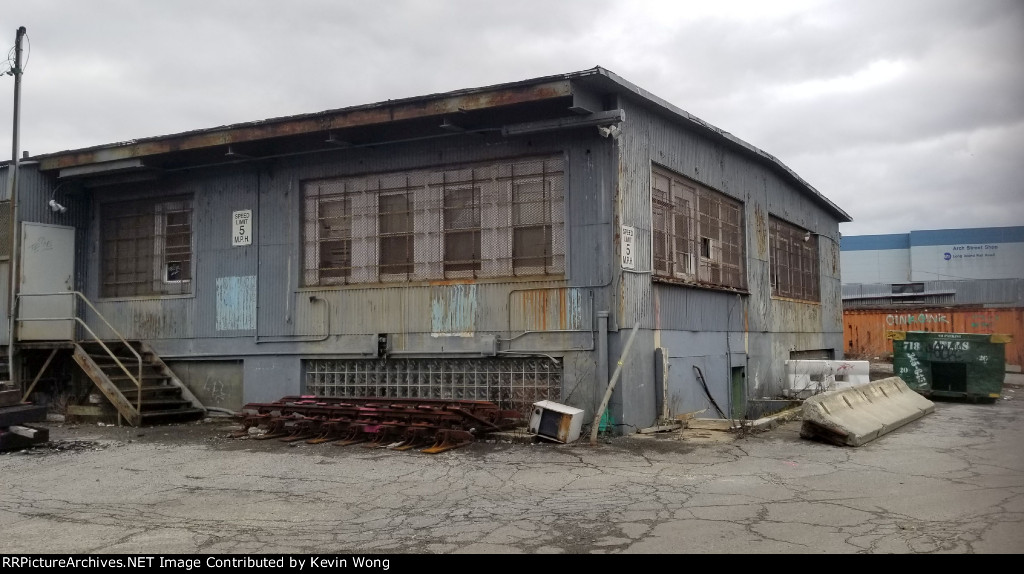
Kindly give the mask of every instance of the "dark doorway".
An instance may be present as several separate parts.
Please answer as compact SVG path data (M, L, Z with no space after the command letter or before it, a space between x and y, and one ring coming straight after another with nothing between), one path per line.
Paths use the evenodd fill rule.
M944 391L966 393L967 389L966 363L947 363L931 362L932 388L933 391Z

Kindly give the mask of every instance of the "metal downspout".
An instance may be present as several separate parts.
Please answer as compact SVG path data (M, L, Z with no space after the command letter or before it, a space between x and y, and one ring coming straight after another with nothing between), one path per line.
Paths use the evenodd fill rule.
M598 327L596 364L597 374L597 383L593 399L595 406L598 402L599 398L597 394L602 389L607 388L609 379L608 346L608 327L609 311L597 311L597 318Z

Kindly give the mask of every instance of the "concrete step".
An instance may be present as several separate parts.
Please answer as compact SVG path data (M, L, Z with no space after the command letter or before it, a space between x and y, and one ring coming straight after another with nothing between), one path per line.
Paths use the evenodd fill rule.
M179 408L175 409L154 410L150 411L142 410L141 415L143 424L154 424L162 422L180 422L196 420L205 415L205 410L196 408Z

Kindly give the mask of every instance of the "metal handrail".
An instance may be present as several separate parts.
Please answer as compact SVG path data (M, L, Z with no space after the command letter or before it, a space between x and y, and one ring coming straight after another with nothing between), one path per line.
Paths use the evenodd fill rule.
M64 291L66 292L43 293L18 293L17 298L28 297L71 295L76 296L72 311L75 316L63 318L16 318L18 322L41 321L74 321L81 325L108 354L135 385L137 389L136 406L137 413L141 413L142 393L142 360L141 356L120 333L117 329L113 327L85 295L77 291ZM85 322L77 316L77 299L84 301L94 313L136 358L138 365L138 377L134 376L118 358ZM78 343L77 332L72 333L72 342ZM12 332L12 343L15 335Z

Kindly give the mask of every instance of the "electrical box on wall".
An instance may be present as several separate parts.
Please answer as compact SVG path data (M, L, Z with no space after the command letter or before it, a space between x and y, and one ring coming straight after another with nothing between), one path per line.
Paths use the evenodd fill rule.
M564 443L572 442L578 439L580 434L584 411L551 401L539 401L533 405L533 410L528 428L529 432L548 439Z

